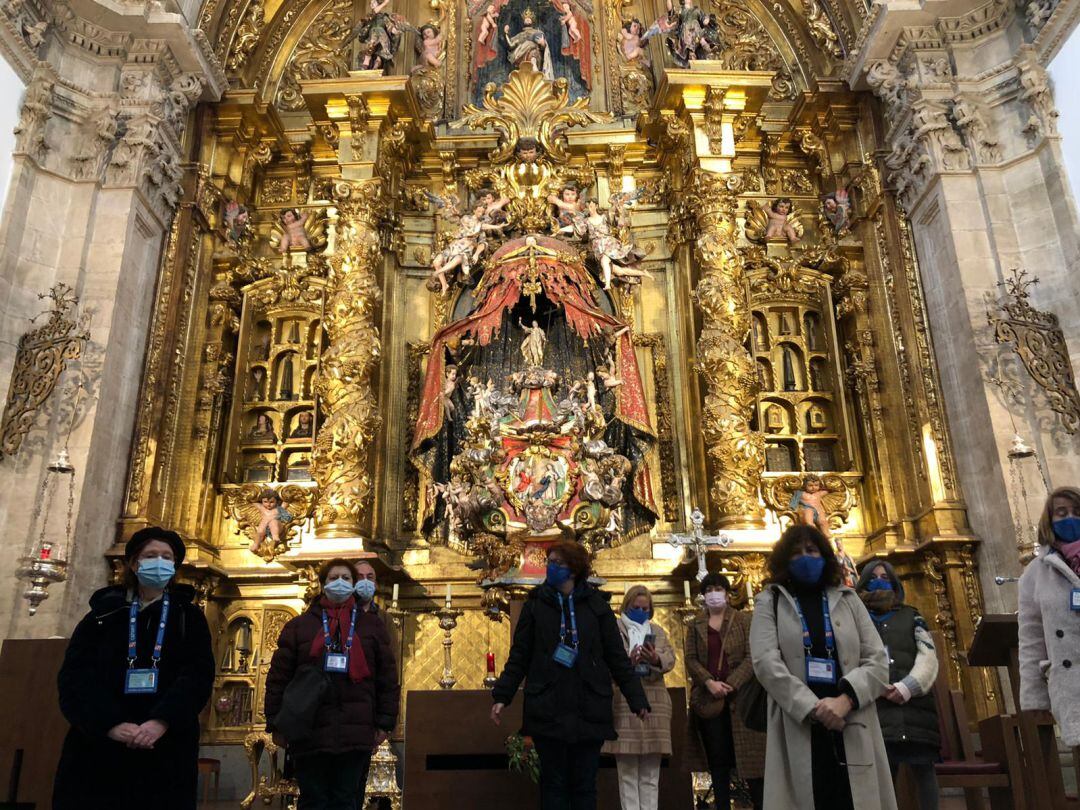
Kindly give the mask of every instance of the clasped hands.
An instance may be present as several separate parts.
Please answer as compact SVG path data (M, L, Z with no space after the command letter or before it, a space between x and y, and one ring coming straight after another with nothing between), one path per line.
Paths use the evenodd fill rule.
M125 745L129 748L148 750L153 748L155 743L164 735L168 728L168 724L159 720L149 720L141 724L127 722L118 724L107 732L108 738Z
M714 698L719 699L723 698L735 691L734 688L725 682L713 679L709 679L705 684L710 693Z
M820 699L811 712L810 717L819 722L830 731L842 731L846 724L846 717L854 708L854 703L848 695L841 695L837 697Z

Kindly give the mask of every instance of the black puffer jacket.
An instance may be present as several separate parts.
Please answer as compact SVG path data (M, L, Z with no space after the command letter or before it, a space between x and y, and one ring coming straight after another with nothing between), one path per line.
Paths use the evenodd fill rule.
M161 658L158 693L151 695L124 695L130 603L125 588L117 586L101 589L90 598L91 612L75 628L58 678L60 709L72 726L65 740L55 779L53 809L105 810L143 810L151 806L168 810L193 810L196 806L197 761L199 742L199 714L210 697L215 667L208 626L202 611L193 604L194 590L187 585L170 585L170 607ZM140 724L153 718L166 722L169 728L150 751L134 750L107 738L108 731L122 722ZM162 605L160 600L143 609L137 617L137 667L149 667Z
M612 710L613 680L617 683L633 712L650 708L640 681L635 674L622 642L614 614L607 602L607 596L590 585L579 586L573 594L579 637L579 650L575 666L568 669L552 659L559 641L560 610L556 591L545 583L531 592L522 610L505 667L493 690L494 702L510 705L523 679L525 681L523 734L555 738L567 742L616 739Z
M399 688L396 662L385 625L372 604L372 610L357 612L356 632L372 676L356 684L343 673L328 674L330 689L316 712L313 735L288 749L296 756L317 752L339 753L373 749L377 730L392 731L396 723L399 703ZM315 635L323 633L320 602L317 598L306 612L287 623L283 629L267 675L264 707L268 731L274 731L273 720L280 710L284 691L302 664L317 663L309 654Z

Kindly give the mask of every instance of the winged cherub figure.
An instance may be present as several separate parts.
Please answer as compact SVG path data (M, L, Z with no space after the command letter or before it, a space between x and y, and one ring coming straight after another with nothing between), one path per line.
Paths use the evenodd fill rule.
M479 261L487 246L484 236L485 232L501 232L505 225L491 223L486 216L487 206L482 202L478 202L469 214L461 214L459 207L460 203L455 197L444 198L428 193L429 198L440 208L446 208L446 218L457 222L457 227L448 244L432 260L433 280L438 282L440 293L444 295L449 291L449 274L460 268L466 274L471 273L473 264Z
M852 587L859 577L854 562L844 549L842 541L838 536L833 536L829 523L829 511L826 500L831 494L822 479L816 475L806 475L803 480L801 489L793 493L789 506L794 512L799 523L814 526L827 538L833 542L838 560L844 570L845 585Z

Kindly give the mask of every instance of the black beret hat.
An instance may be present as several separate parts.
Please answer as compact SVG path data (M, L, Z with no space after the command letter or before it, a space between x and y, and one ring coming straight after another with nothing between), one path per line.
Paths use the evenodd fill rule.
M135 557L145 544L153 540L159 540L168 544L173 552L176 565L182 563L186 553L184 542L176 532L159 527L151 526L137 531L129 540L125 547L125 559L129 561Z

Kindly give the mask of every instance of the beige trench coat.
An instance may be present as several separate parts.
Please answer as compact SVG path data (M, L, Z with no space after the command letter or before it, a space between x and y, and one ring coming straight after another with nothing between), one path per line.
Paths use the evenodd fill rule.
M672 708L670 697L664 682L664 675L675 667L675 655L665 630L654 622L650 622L651 632L656 635L655 648L660 660L660 667L650 666L650 674L641 680L651 708L649 717L644 722L632 713L626 700L616 691L613 703L614 724L618 740L604 742L602 752L616 755L625 754L641 755L646 754L658 754L668 756L672 754L671 732ZM617 623L624 646L630 654L628 634L621 619Z
M1020 707L1026 710L1052 710L1063 740L1070 747L1080 746L1080 631L1077 619L1079 614L1070 609L1071 591L1080 587L1080 579L1058 553L1050 553L1044 546L1039 556L1030 562L1021 576L1019 586L1019 637Z
M769 695L764 808L768 810L814 810L812 786L810 713L819 700L805 683L805 658L801 624L792 595L781 586L771 586L756 597L750 637L754 672ZM861 706L850 714L843 736L854 807L860 810L895 810L897 806L875 702L888 686L889 669L885 650L868 612L853 589L841 587L826 590L843 678L851 685ZM775 615L772 588L777 590Z

